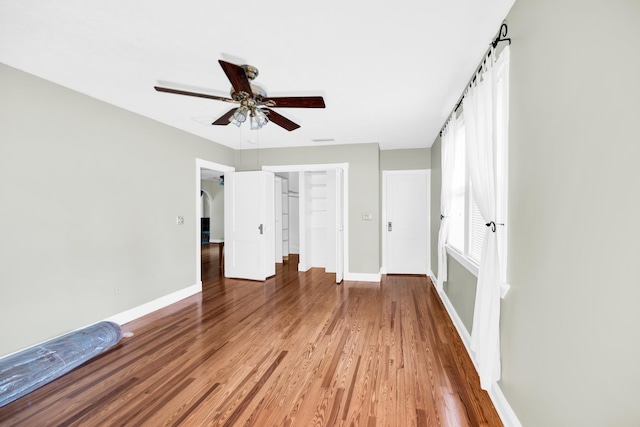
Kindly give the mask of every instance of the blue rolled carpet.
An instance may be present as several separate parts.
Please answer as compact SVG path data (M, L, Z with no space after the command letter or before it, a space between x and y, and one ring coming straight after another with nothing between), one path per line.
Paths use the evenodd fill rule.
M0 408L65 374L118 343L122 337L121 326L113 322L103 321L59 337L0 359Z

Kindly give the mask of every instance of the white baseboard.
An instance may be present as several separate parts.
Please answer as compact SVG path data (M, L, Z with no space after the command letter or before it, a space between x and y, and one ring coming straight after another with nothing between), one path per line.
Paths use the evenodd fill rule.
M358 273L344 272L343 277L344 280L351 281L376 282L381 282L381 273ZM311 267L305 266L307 265L298 264L298 271L303 272L308 271ZM331 273L330 271L326 271L327 273Z
M489 390L489 395L505 427L522 427L522 425L511 407L508 402L497 383L494 383L490 391Z
M460 337L477 371L477 366L475 358L475 353L471 349L471 337L465 326L447 295L443 290L438 292L439 296Z
M115 315L102 320L104 321L111 321L122 325L145 315L174 303L202 291L202 281L189 287L164 296L121 313ZM42 344L71 332L83 329L100 322L98 321L81 327L71 331L63 333L28 347L7 354L0 357L2 359L25 350Z
M523 427L501 390L498 384L494 383L488 393L493 404L505 427ZM444 290L438 290L438 294L458 333L477 371L478 367L476 361L475 354L471 349L471 337ZM436 284L433 273L430 271L430 279Z
M161 297L154 300L128 310L117 314L104 320L115 322L122 325L150 313L165 307L202 291L202 282L199 283L172 293Z
M344 280L353 281L376 282L381 282L381 273L358 273L344 272Z
M311 268L306 266L300 263L298 265L298 271L301 272L305 272L309 270Z
M428 273L427 274L430 279L435 286L437 291L440 292L443 290L443 282L440 281L436 276L431 269L428 269Z

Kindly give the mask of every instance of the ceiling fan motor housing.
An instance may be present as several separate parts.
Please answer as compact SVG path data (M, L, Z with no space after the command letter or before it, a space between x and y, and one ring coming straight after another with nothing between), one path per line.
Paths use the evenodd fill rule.
M245 94L245 91L238 92L232 87L230 91L231 98L237 101L244 101L253 98L257 102L259 102L268 95L262 87L252 84L250 85L252 92L251 94Z
M242 65L240 66L244 69L248 79L253 80L258 76L259 72L257 68L253 66L244 64L246 65Z

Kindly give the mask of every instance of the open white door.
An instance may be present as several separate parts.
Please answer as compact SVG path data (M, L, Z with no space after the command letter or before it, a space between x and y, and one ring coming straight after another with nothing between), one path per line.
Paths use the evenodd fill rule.
M383 200L384 204L383 231L385 238L384 259L387 274L426 274L428 265L428 227L429 221L428 198L428 170L416 170L414 171L383 171Z
M336 188L335 192L336 196L336 257L337 255L336 264L336 283L340 283L343 281L344 273L344 208L343 185L343 170L339 168L335 169L336 175Z
M282 189L282 178L275 175L274 201L275 205L275 263L283 263L283 220L283 212Z
M273 172L257 171L249 172L225 172L225 277L239 278L262 281L275 274L275 230L274 191L274 176Z

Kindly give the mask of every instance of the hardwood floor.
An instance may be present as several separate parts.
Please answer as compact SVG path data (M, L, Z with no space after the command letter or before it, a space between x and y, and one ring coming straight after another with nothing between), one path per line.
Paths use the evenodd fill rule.
M502 426L486 392L481 390L475 370L431 283L423 276L383 276L382 283L348 282L336 286L335 276L317 268L299 274L295 257L277 268L277 275L264 283L220 278L216 246L203 247L203 292L123 326L123 330L135 332L132 338L124 338L117 346L57 380L0 409L0 426L80 425L85 426L243 426Z

